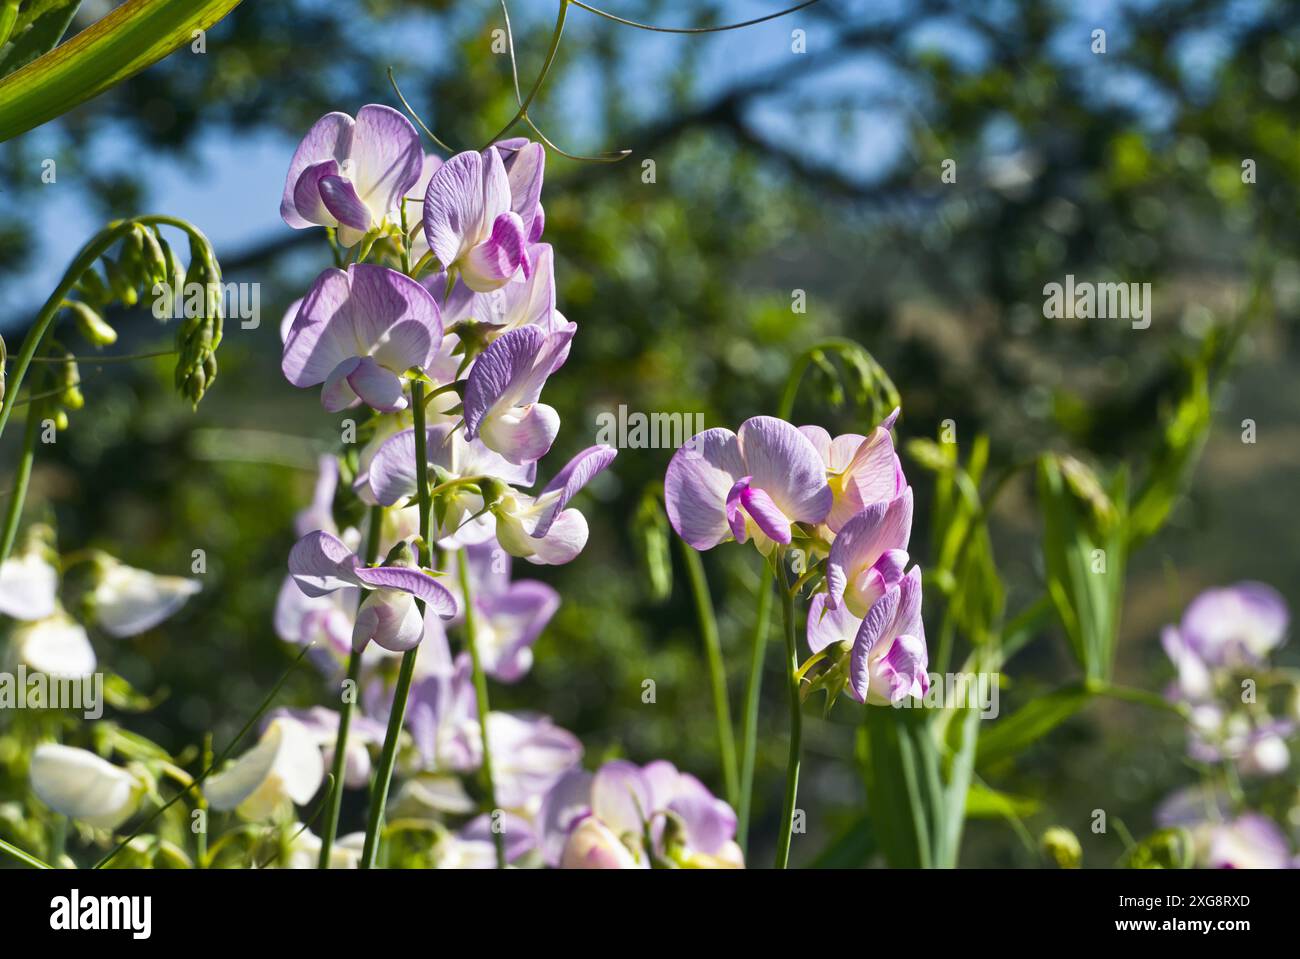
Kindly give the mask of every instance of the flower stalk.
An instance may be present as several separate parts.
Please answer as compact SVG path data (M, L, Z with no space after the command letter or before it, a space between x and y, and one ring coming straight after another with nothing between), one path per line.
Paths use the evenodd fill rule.
M344 696L339 708L339 723L332 765L332 787L325 814L321 837L321 847L317 868L328 869L333 843L336 836L341 806L348 740L360 672L362 651L354 647L349 656L347 683L352 696ZM383 506L373 505L369 512L365 558L366 564L373 564L377 559L380 542L380 531L383 515ZM364 599L366 591L362 591L358 599L358 608Z
M391 711L373 787L368 821L360 868L374 868L382 833L383 817L396 759L397 746L402 729L419 646L417 645L403 653ZM424 382L417 377L411 381L411 403L417 468L416 472L420 538L418 546L419 565L423 568L431 567L431 501L427 470L427 436L425 424ZM417 598L416 605L423 619L425 603Z
M774 555L776 588L780 595L782 604L790 702L790 738L781 826L775 862L776 868L783 869L787 868L794 825L794 816L799 777L802 730L798 654L796 643L793 602L793 594L786 582L784 550L780 550Z
M489 817L495 816L498 810L488 731L488 718L490 711L486 675L483 669L477 644L476 616L473 604L471 581L466 551L462 549L457 552L458 577L462 593L465 621L465 639L471 658L478 724L480 732L482 755L482 770L489 808ZM503 832L492 823L491 828L496 858L496 868L503 869L506 865L505 837Z

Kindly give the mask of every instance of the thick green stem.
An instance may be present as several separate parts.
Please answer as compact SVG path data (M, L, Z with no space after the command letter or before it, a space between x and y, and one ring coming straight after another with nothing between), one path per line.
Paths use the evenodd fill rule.
M743 852L748 853L748 830L750 819L757 746L757 734L763 670L770 620L772 576L770 568L765 564L761 574L757 597L758 602L751 644L752 656L746 690L742 753L741 760L737 836Z
M388 724L373 787L364 847L359 868L374 868L381 839L383 818L396 757L397 746L403 725L409 692L419 649L418 645L403 654ZM417 492L420 536L418 557L420 566L427 569L431 566L431 501L427 470L427 436L425 422L424 383L418 379L411 382L411 403L416 460ZM422 618L425 611L424 601L415 600Z
M498 811L491 755L489 743L488 720L490 709L486 676L481 664L477 643L476 615L473 604L472 589L466 552L463 548L457 552L458 575L464 609L465 639L471 658L482 753L482 769L489 807L490 826L496 853L497 869L503 869L506 865L505 836L492 819Z
M354 648L349 657L347 676L347 692L351 695L344 695L339 710L339 722L332 765L332 787L322 831L318 868L329 869L332 847L337 831L342 799L347 747L361 664L361 651ZM373 564L377 558L380 542L380 533L383 517L383 506L375 505L370 508L365 557L366 565ZM367 591L362 591L357 604L363 599Z
M8 558L15 542L35 457L35 447L40 428L41 404L33 401L29 406L22 448L14 477L2 533L0 533L0 564Z
M784 570L784 555L779 553L775 559L777 565L776 588L781 598L783 614L790 703L790 738L782 818L775 863L777 869L787 868L794 825L795 805L799 780L802 724L798 670L798 657L795 634L793 600Z
M702 561L698 553L683 540L679 540L691 587L709 671L727 800L734 808L739 802L739 778L734 733L730 713L724 663L722 657L718 627Z

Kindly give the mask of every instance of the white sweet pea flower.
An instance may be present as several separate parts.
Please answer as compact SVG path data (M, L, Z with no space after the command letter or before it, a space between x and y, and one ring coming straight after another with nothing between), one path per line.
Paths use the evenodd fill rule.
M92 826L112 830L127 820L138 808L146 789L144 782L130 771L113 765L92 752L55 743L42 743L33 752L30 768L30 781L33 792L51 809Z
M300 823L295 823L290 829L291 840L287 851L283 853L271 864L273 868L302 869L314 869L318 867L320 853L322 842L320 838ZM364 841L364 834L355 834L351 834L335 842L331 847L329 869L348 869L359 867L360 850L350 841L357 835Z
M124 638L144 632L175 614L189 598L201 590L201 584L196 580L182 577L157 575L128 566L115 560L108 560L101 566L91 600L96 621L110 636Z
M312 798L325 776L325 767L320 749L311 733L301 722L281 716L268 724L258 744L222 772L211 777L204 787L204 793L213 808L224 811L235 809L244 818L253 821L272 819L280 809L291 804L304 805Z
M0 564L0 613L15 619L27 621L42 619L53 614L57 607L58 574L55 568L42 557L38 551L34 550L11 558Z
M34 671L54 676L78 677L93 674L97 663L96 656L85 629L61 610L52 615L34 622L24 623L11 632L11 656L19 663Z

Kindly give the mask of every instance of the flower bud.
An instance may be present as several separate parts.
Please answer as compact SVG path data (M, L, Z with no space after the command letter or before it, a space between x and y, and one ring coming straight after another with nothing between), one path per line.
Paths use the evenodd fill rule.
M113 293L109 286L97 270L93 267L84 272L78 280L76 287L86 301L101 305L108 303L113 297Z
M141 244L141 255L144 284L151 287L155 282L167 282L170 278L169 264L160 242L161 238L152 230L145 228L140 228Z
M1079 841L1073 832L1064 827L1054 826L1046 830L1041 839L1042 850L1062 869L1078 869L1082 863L1082 850Z
M117 332L94 309L84 302L78 301L64 301L63 306L71 312L79 332L93 346L100 347L113 344L117 339Z
M103 260L109 288L113 298L127 306L134 306L138 301L138 293L135 285L132 281L127 268L122 264L109 257L104 257Z

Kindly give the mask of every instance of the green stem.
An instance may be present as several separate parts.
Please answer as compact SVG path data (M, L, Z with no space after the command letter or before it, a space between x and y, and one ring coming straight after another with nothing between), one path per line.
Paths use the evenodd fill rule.
M751 643L752 655L748 680L746 687L737 835L743 852L748 853L748 830L752 805L753 784L756 758L758 721L763 669L770 621L772 574L766 563L761 574L758 592L758 604Z
M6 393L7 403L0 403L0 435L2 435L13 408L17 403L19 388L45 336L62 306L64 300L87 270L136 224L170 226L185 232L189 237L210 249L210 243L201 231L182 220L164 215L147 215L110 224L85 245L65 272L59 284L40 310L18 354Z
M498 810L488 732L488 720L490 709L486 676L481 664L477 643L477 625L471 590L471 583L466 552L463 548L457 552L458 577L462 593L466 642L471 658L482 750L482 768L489 807L489 817L495 816ZM503 869L506 865L505 836L489 818L496 853L497 869Z
M232 753L275 699L292 672L314 646L309 642L299 653L281 676L254 713L221 753L196 777L190 785L179 790L169 799L160 805L110 851L92 867L101 870L139 835L184 796L200 786Z
M683 540L678 539L687 570L708 665L727 800L734 808L739 802L739 778L734 733L730 713L724 664L721 651L718 627L702 561L698 553Z
M373 787L365 840L360 868L374 868L382 835L383 818L396 758L397 745L402 728L419 645L403 653L388 724ZM417 379L411 381L411 402L417 470L417 491L420 535L418 547L419 566L425 569L431 567L431 501L427 469L427 436L425 422L424 383ZM426 610L423 600L415 600L422 618Z
M1 839L0 840L0 850L8 854L14 858L34 868L41 869L48 869L52 868L49 864L29 854L17 847Z
M786 582L783 553L779 553L773 558L776 565L776 588L781 598L783 615L790 702L790 738L782 819L775 864L780 869L787 868L794 823L794 817L800 767L802 724L799 681L797 677L798 657L795 635L793 596Z
M339 722L332 764L333 783L322 830L318 869L328 869L334 840L336 835L341 808L348 739L361 666L361 651L353 648L349 656L347 676L347 689L350 694L343 697L339 710ZM383 507L376 504L370 508L365 557L365 564L370 565L376 561L380 543L380 533L383 515ZM358 607L368 591L363 590L358 600Z
M3 530L0 534L0 564L9 557L15 542L35 457L35 446L40 427L41 404L33 403L29 405L23 444L5 517Z
M555 25L549 47L538 75L528 95L519 106L515 115L497 134L488 141L488 146L504 137L517 122L527 116L528 109L540 91L557 55L567 15L570 0L561 0Z

